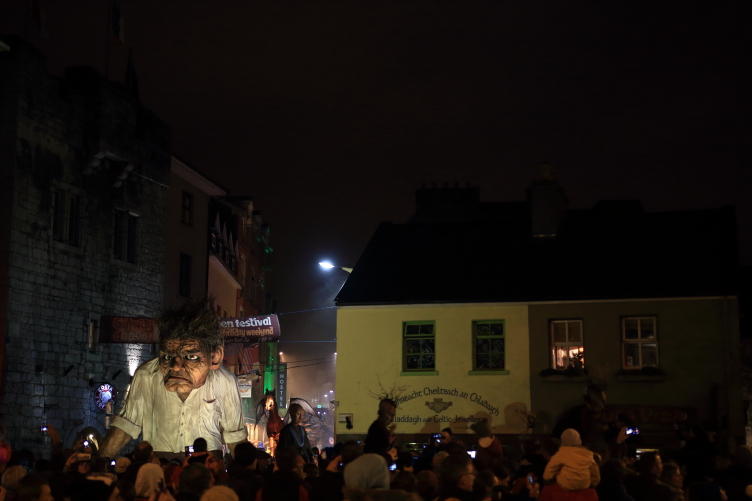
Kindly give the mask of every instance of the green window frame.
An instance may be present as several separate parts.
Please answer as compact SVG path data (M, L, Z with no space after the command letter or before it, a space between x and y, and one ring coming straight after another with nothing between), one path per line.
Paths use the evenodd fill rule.
M473 371L503 371L506 369L505 358L505 322L502 318L492 320L476 320L472 322L473 338Z
M403 371L408 372L432 372L436 371L435 327L435 321L408 321L403 323L402 327L403 341Z

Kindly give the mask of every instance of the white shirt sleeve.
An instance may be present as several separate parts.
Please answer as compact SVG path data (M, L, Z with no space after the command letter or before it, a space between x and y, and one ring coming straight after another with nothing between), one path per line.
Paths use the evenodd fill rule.
M124 405L119 415L114 417L110 425L119 428L132 438L137 438L142 432L144 424L144 420L149 418L144 414L153 408L152 397L152 387L151 376L155 364L153 360L141 365L135 373Z
M222 432L222 436L225 443L230 444L242 441L247 439L247 430L245 426L238 385L236 377L224 368L219 368L220 373L221 389L220 394L223 401L221 406L222 410L221 420Z

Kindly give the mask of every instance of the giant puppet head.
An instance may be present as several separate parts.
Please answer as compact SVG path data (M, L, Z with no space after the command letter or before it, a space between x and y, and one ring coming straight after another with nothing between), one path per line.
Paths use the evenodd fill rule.
M179 308L167 311L157 320L160 333L159 367L164 379L164 384L167 390L178 394L184 400L193 389L199 388L205 384L211 370L216 370L220 368L224 354L222 329L212 305L213 302L208 297L187 302Z

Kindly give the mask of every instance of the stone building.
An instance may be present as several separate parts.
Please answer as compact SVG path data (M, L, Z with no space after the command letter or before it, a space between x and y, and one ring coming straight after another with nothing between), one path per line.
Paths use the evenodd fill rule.
M0 351L2 363L0 391L3 438L15 448L27 448L39 453L48 452L49 438L39 430L44 423L55 426L67 447L82 430L97 436L104 433L105 412L96 405L94 390L105 382L120 392L114 410L118 411L129 383L129 377L140 363L153 356L151 344L98 344L100 316L152 317L163 305L165 200L170 164L170 131L166 125L125 92L124 86L105 80L93 67L68 68L63 79L49 75L42 54L18 38L6 37L10 51L0 52Z
M170 188L167 192L165 214L165 286L164 295L165 307L170 308L182 303L189 298L197 297L207 292L208 269L209 261L207 241L207 229L209 225L209 208L213 197L226 197L225 190L185 162L173 156L171 160Z
M741 372L738 285L739 265L733 207L647 214L638 201L600 201L591 209L567 211L563 189L550 177L533 183L524 202L481 203L478 188L421 189L416 192L416 213L407 224L381 223L337 297L337 362L338 439L358 439L375 417L373 394L389 393L398 398L397 431L400 442L427 442L430 435L446 427L468 435L473 422L486 418L493 432L507 438L526 433L550 434L565 412L582 402L587 384L599 384L607 393L606 421L614 422L623 414L642 430L641 445L659 447L677 445L676 429L699 423L718 433L718 442L729 449L745 441ZM342 415L351 417L353 431L344 430Z

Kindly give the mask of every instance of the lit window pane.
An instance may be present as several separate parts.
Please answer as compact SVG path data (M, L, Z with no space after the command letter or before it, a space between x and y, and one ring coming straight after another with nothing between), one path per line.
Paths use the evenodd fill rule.
M568 342L581 342L581 326L580 322L568 322Z
M642 343L642 367L658 367L658 361L657 344Z
M568 360L567 355L567 351L566 347L561 347L557 346L553 348L553 363L554 369L563 370L567 368Z
M578 359L584 364L583 350L583 346L569 346L568 353L570 361L570 365L574 366L574 360Z
M553 328L554 332L553 334L555 343L562 343L567 341L566 334L566 324L563 322L553 322Z
M624 343L624 367L630 368L635 367L640 368L639 349L639 344L635 343Z

